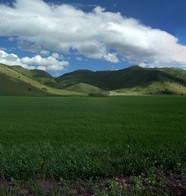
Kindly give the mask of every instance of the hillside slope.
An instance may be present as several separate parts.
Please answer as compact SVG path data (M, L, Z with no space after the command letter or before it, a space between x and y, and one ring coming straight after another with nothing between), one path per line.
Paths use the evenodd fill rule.
M28 77L29 78L30 78L37 81L42 84L55 88L58 88L59 86L58 84L52 76L48 73L42 70L36 70L38 69L30 70L26 69L20 66L11 66L10 68Z
M86 94L93 93L101 93L102 91L103 90L99 88L88 84L82 83L77 83L79 84L75 84L67 87L66 89L69 90L77 92L88 93Z
M34 80L21 73L14 70L10 67L2 64L0 64L0 95L13 95L18 96L22 95L29 96L33 96L60 95L82 95L82 93L76 93L71 91L58 89L52 88L42 84L37 81Z
M91 85L97 87L106 91L111 91L111 95L120 94L137 94L135 95L142 94L186 94L186 71L177 69L167 68L158 69L154 68L148 69L137 66L133 66L125 69L114 71L97 71L95 72L87 70L78 70L74 72L66 74L57 78L57 80L61 88L68 88L68 89L72 86L76 84L83 83Z
M137 66L130 67L125 69L114 71L101 71L79 70L63 75L57 78L52 77L51 75L44 71L38 70L28 70L19 66L14 66L12 67L0 64L0 95L22 95L35 96L58 95L81 95L107 93L111 95L158 95L174 94L181 95L186 94L186 71L178 69L172 68L144 68Z
M106 90L111 90L125 88L129 88L137 86L143 86L148 84L148 83L157 79L157 75L156 71L153 71L145 69L140 67L136 66L124 69L115 71L97 71L95 72L87 70L78 70L74 72L66 74L62 76L57 79L59 83L62 88L78 83L86 83L100 88Z

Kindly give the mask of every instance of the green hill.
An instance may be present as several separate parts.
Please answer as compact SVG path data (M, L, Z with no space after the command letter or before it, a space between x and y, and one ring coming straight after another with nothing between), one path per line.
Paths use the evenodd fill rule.
M52 77L51 75L44 71L40 70L28 70L19 66L8 66L0 64L0 95L26 95L30 96L63 95L82 95L93 94L98 95L105 92L111 95L166 95L177 94L179 95L186 94L186 71L184 70L173 68L144 68L137 66L130 67L125 69L114 71L101 71L79 70L69 73L63 75L57 78Z
M134 87L137 85L142 85L140 86L148 85L146 84L157 79L157 76L156 71L153 70L153 71L145 69L140 67L135 66L128 68L124 69L115 71L97 71L95 72L87 70L78 70L74 72L66 74L58 78L57 80L59 83L61 88L63 88L79 83L86 83L100 88L106 90L111 90L123 88L129 88Z
M30 70L26 69L20 66L11 66L10 68L30 78L37 81L42 84L55 88L58 88L59 86L58 84L52 76L48 73L42 70L36 70L38 69Z
M172 78L177 78L180 82L184 82L185 84L186 78L186 71L181 69L173 68L163 68L159 69L159 70L168 74L170 74L168 75L174 77Z
M49 87L49 86L44 85L37 81L26 76L26 74L24 75L20 72L16 71L11 67L1 64L0 65L0 95L11 95L18 96L22 95L27 96L40 96L59 95L63 95L61 96L68 95L84 95L81 93L79 93L71 91L58 89Z
M75 84L67 87L66 89L69 90L77 92L80 92L88 94L91 93L100 93L103 91L99 88L88 84L82 83L77 83L79 84Z
M133 94L137 95L146 94L186 94L186 71L178 69L173 68L164 68L160 69L152 68L143 68L138 66L135 66L124 69L115 71L95 71L97 72L86 70L78 70L71 73L65 74L56 79L57 80L61 88L65 89L69 89L70 87L80 83L88 84L92 86L97 87L105 91L110 91L111 95L126 94Z

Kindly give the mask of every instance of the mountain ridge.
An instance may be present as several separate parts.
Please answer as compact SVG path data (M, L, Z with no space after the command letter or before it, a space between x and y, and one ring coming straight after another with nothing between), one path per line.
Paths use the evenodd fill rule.
M151 95L162 94L186 94L186 71L174 68L145 68L137 66L133 66L119 70L110 71L99 71L81 70L77 70L73 72L65 74L57 78L57 80L61 88L69 88L69 86L77 85L79 83L84 83L100 88L104 91L109 91L113 95L140 95L147 94Z
M154 82L160 82L165 83L173 81L179 85L181 85L185 86L186 84L186 71L182 71L180 72L184 74L178 74L182 76L183 77L180 77L176 76L176 73L181 71L178 69L174 69L174 73L169 71L169 70L173 70L171 68L167 69L168 68L144 68L137 66L132 66L134 67L129 67L124 69L112 71L99 71L79 70L65 74L57 78L58 82L59 83L61 88L66 88L69 86L79 83L87 83L87 84L95 86L104 90L113 90L138 87L144 88L148 86Z
M44 71L40 70L30 70L23 68L19 66L14 66L0 65L0 79L2 84L6 77L2 76L2 67L6 68L8 73L8 71L12 70L13 78L15 82L15 90L18 83L26 81L26 86L30 83L36 85L32 88L35 88L43 93L40 94L49 95L58 95L65 94L70 95L74 93L80 93L79 95L95 94L99 94L106 93L110 95L167 95L165 94L172 95L170 94L182 95L186 94L186 71L175 68L145 68L137 66L133 66L126 68L118 70L95 71L87 70L78 70L68 73L62 75L58 77L53 77L48 73ZM2 93L2 85L1 83L0 90ZM14 87L14 82L10 84ZM12 76L9 72L10 79Z

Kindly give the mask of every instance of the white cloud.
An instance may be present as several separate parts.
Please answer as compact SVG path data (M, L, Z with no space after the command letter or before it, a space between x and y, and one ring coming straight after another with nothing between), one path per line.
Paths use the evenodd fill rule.
M59 54L57 53L52 53L52 56L57 59L59 58Z
M55 70L53 71L63 70L64 68L65 67L69 65L69 62L67 61L59 61L55 58L52 56L46 57L48 58L43 58L39 55L37 55L31 58L29 57L25 57L21 59L21 62L24 64L31 65L35 65L39 67L39 69L46 70Z
M113 54L109 53L109 54L103 56L104 59L113 63L118 63L119 61L118 57L116 55L118 54Z
M46 54L46 56L50 54L50 51L46 50L42 50L41 49L40 54L45 56Z
M38 66L37 69L41 70L46 71L46 67L42 66Z
M60 61L55 58L52 56L51 56L44 58L39 55L32 57L33 58L27 57L19 58L17 55L13 54L9 54L2 50L0 50L0 63L12 66L15 65L19 65L25 68L32 69L39 69L47 71L57 71L65 69L63 68L69 65L69 62L67 61Z
M10 65L20 65L25 67L25 65L22 65L22 64L19 57L17 55L13 54L9 54L6 52L2 50L0 50L0 63Z
M167 32L145 26L138 21L132 18L127 18L118 13L106 12L102 7L97 7L88 13L85 12L74 6L65 4L59 5L50 5L41 0L34 0L30 1L26 0L17 0L12 8L5 5L0 5L1 20L0 21L0 36L12 36L17 38L22 44L23 49L32 46L32 50L35 48L47 50L52 50L67 53L74 51L89 58L102 59L115 63L119 62L118 54L119 55L127 60L131 63L138 64L142 66L176 66L181 67L186 65L186 46L179 44L177 38ZM35 61L32 59L24 59L28 61ZM30 44L25 46L25 42ZM54 60L48 59L49 62ZM114 53L110 52L112 51L117 51ZM45 58L42 62L46 62Z

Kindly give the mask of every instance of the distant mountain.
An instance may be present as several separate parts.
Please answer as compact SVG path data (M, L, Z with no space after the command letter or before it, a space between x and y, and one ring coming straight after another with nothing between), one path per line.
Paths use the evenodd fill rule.
M100 71L78 70L61 76L56 79L62 89L68 89L72 86L82 83L97 87L105 91L110 91L110 93L114 95L121 94L125 95L130 94L140 95L145 94L186 94L186 71L178 69L172 68L143 68L138 66L135 66L124 69L115 71Z

